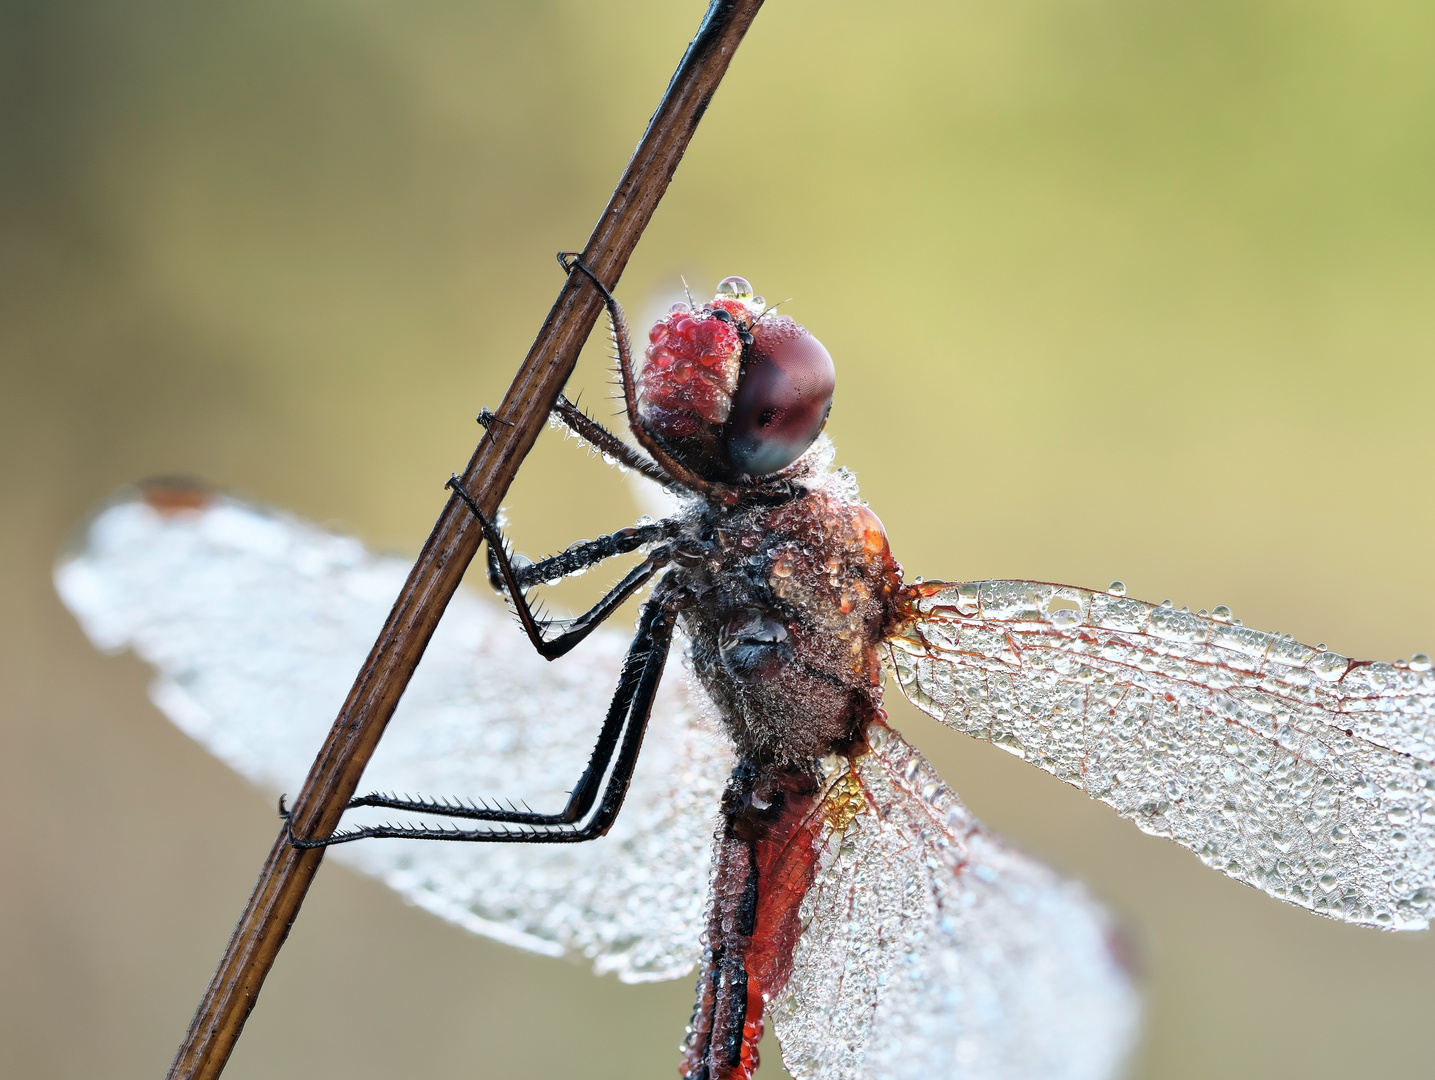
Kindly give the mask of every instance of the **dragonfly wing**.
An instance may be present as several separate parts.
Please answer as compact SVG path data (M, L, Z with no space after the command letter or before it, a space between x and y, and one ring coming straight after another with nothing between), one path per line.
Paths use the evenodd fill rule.
M911 1080L951 1076L985 1080L1098 1080L1118 1073L1137 1031L1139 999L1120 960L1119 940L1108 919L1081 887L1016 851L981 826L917 751L887 727L875 722L867 729L871 752L824 763L826 789L815 810L816 875L800 906L802 931L793 954L792 975L769 1006L788 1071L799 1080Z
M296 793L409 569L405 560L372 555L358 543L283 514L220 496L131 491L100 513L56 567L56 588L94 642L110 652L130 648L157 669L152 699L180 728L257 785ZM698 956L707 881L703 868L730 753L701 720L702 694L672 670L663 685L625 807L609 835L592 843L538 846L368 841L334 849L333 856L384 880L410 901L480 934L550 955L577 954L630 982L675 977L691 969ZM503 609L461 589L450 605L364 777L363 789L438 796L459 795L557 809L583 768L613 692L627 641L618 633L601 629L565 659L551 664L539 658Z
M1208 864L1275 897L1335 918L1392 929L1426 928L1435 902L1435 679L1424 656L1405 666L1357 661L1230 621L1105 593L1037 582L988 581L962 584L928 582L909 589L908 619L891 638L891 656L902 690L918 707L958 730L996 743L1113 807L1148 833L1171 838L1194 851Z

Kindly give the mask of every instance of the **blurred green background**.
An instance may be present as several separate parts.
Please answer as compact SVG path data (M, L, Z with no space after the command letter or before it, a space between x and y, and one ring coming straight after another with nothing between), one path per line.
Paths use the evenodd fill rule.
M1413 0L987 0L866 3L771 0L739 54L618 292L638 319L684 275L701 291L738 272L816 332L837 359L841 381L830 430L912 576L1025 576L1099 586L1121 576L1136 596L1204 607L1227 602L1247 623L1378 659L1435 646L1435 583L1428 569L1435 310L1435 7ZM159 1077L167 1064L277 828L271 804L171 728L147 702L141 664L97 655L53 596L49 563L66 533L117 484L155 473L187 473L353 530L380 547L414 553L476 438L475 411L496 403L561 282L551 253L583 243L701 13L700 0L521 4L308 0L65 2L0 3L0 576L0 1074L7 1078ZM1135 1075L1152 1078L1421 1075L1428 1071L1434 940L1337 926L1232 883L1011 757L938 728L895 701L892 713L985 820L1099 892L1128 923L1145 957L1150 1012ZM326 865L233 1059L227 1077L673 1077L691 981L635 988L466 936L336 865ZM547 433L508 499L518 544L533 554L628 523L636 511L623 482ZM573 381L602 413L608 373L597 341Z

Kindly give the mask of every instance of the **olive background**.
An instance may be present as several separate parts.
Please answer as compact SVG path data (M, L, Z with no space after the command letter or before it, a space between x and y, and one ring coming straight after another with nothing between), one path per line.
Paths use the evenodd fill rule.
M911 576L1040 578L1099 587L1119 576L1135 596L1204 608L1226 602L1249 624L1379 660L1435 648L1431 475L1435 326L1435 8L1415 0L901 0L772 0L754 25L617 292L639 323L686 278L700 294L737 272L821 337L839 365L831 432ZM497 402L561 282L552 252L584 241L703 9L699 0L378 3L371 0L49 2L0 2L0 1049L3 1078L158 1077L169 1061L277 829L272 804L174 730L147 701L142 664L95 653L53 595L49 567L64 538L115 486L154 474L187 474L356 532L377 547L414 554L476 438L475 412ZM1133 1075L1148 1078L1419 1075L1428 1069L1435 939L1341 926L1261 896L1008 755L937 727L894 699L891 714L985 821L1095 890L1122 917L1143 960L1149 1012ZM324 867L226 1073L228 1078L673 1077L692 982L633 987L465 935L332 863ZM638 511L622 478L546 432L507 500L516 543L534 555L629 523ZM572 383L602 416L611 373L599 332ZM613 576L595 573L559 591L554 603L574 608Z

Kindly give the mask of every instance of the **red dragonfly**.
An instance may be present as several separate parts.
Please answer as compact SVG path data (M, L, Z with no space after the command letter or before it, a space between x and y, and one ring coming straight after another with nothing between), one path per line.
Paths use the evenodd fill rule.
M1389 929L1425 928L1435 899L1435 677L1428 657L1374 664L1245 627L1224 608L1196 612L1129 599L1118 582L1101 591L1030 581L904 582L882 526L821 437L836 383L830 354L803 326L769 308L742 278L725 278L711 303L679 303L650 329L642 367L636 370L620 305L581 263L564 264L602 291L612 320L624 404L636 449L562 399L553 418L614 461L675 495L678 510L534 563L509 553L494 523L484 520L491 583L511 601L527 643L495 606L466 593L455 598L369 770L380 791L353 800L351 824L329 839L291 838L298 846L326 846L418 904L478 933L550 955L577 954L631 982L699 973L680 1074L692 1080L752 1077L764 1023L771 1018L790 1074L802 1080L872 1077L1101 1078L1118 1073L1137 1029L1138 1001L1106 915L1083 891L985 831L881 710L884 674L922 711L1054 774L1239 880L1324 916ZM280 790L298 783L408 567L284 514L190 489L162 486L122 494L96 517L55 571L58 591L100 648L132 648L159 670L152 698L184 730L253 781ZM642 559L592 610L569 621L538 618L527 591L635 551ZM651 584L631 643L599 625L626 600ZM661 679L676 641L689 678ZM433 791L486 791L487 799L431 797Z

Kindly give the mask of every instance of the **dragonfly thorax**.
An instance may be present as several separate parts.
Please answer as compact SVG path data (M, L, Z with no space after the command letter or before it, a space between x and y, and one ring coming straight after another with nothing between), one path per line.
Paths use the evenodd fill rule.
M712 697L740 754L750 760L795 763L821 758L846 740L881 705L881 643L900 584L900 569L893 560L879 519L856 499L819 489L780 505L713 512L705 522L706 558L678 573L694 601L684 617L693 646L694 670Z

